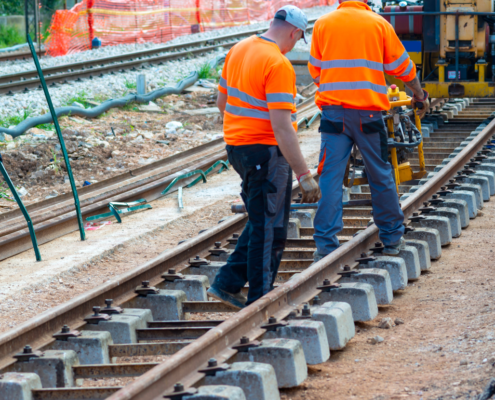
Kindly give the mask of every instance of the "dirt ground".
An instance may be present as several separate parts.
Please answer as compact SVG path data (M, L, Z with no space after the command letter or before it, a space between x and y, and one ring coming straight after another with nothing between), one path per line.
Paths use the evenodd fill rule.
M309 378L298 388L282 391L282 400L323 399L367 399L380 400L410 398L415 399L475 399L495 372L495 308L493 300L493 282L495 278L495 199L485 205L482 217L473 220L462 236L444 251L441 259L432 263L432 269L395 296L392 306L380 307L380 315L373 322L358 324L356 337L341 351L333 351L329 362L309 367ZM168 224L167 228L118 249L110 255L59 278L55 282L39 285L5 299L0 305L0 333L22 322L101 284L105 279L122 273L174 246L181 240L194 236L201 230L213 226L225 215L230 215L229 207L221 201ZM72 163L78 182L90 179L98 180L121 173L139 163L140 159L159 158L193 146L203 132L221 132L221 127L210 118L200 117L200 121L213 123L193 138L164 138L170 145L156 143L159 135L164 135L164 124L171 120L193 123L195 118L177 114L148 114L131 111L112 110L102 118L88 122L66 119L63 128L80 132L99 132L102 138L113 127L117 137L106 144L91 147L88 152L92 156L76 157L84 146L78 146ZM51 150L56 141L36 144L34 150L41 154L30 163L13 154L22 152L27 155L32 144L23 143L21 147L7 151L5 157L7 168L12 168L15 184L26 187L30 193L27 203L42 199L54 190L61 194L69 187L62 183L63 175L44 173L33 181L30 177L35 171L46 171L53 163ZM139 135L131 137L134 131L124 129L126 118L130 119L135 130L151 130L154 136L139 143L133 142ZM401 318L405 323L386 330L377 328L384 317ZM369 339L379 335L385 340L372 345ZM116 380L114 384L125 384L127 380ZM212 100L207 95L199 104ZM313 153L310 166L317 162ZM0 204L12 205L1 199ZM182 97L168 100L183 101ZM215 315L214 319L228 317ZM66 131L70 143L70 132Z
M371 322L356 325L357 333L344 350L332 352L330 361L316 366L309 366L309 378L299 388L283 391L282 400L359 399L386 400L391 399L475 399L481 393L491 377L495 377L495 305L494 301L495 265L495 199L485 204L483 216L472 220L469 227L448 247L443 249L442 257L432 264L432 268L400 293L395 293L393 303L389 306L380 307L379 316ZM386 317L403 319L404 323L389 329L378 329L379 320ZM385 340L381 343L371 344L369 339L379 335Z
M140 105L133 104L123 109L112 109L96 119L66 116L59 119L76 185L81 188L85 182L94 183L121 174L127 171L203 144L222 136L222 123L219 113L193 116L188 115L183 111L214 107L216 96L215 90L176 95L171 95L155 101L162 111L158 113L139 112ZM26 189L28 193L22 198L26 205L43 200L48 196L54 196L71 191L65 164L58 139L54 131L32 128L29 133L9 142L0 142L4 164L16 187ZM4 212L17 208L15 203L5 198L11 195L4 181L0 177L0 212ZM166 124L172 121L179 121L183 126L174 130L167 129Z

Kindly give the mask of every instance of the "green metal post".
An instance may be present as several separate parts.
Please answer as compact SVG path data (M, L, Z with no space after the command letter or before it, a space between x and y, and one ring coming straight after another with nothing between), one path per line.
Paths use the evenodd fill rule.
M81 240L85 240L85 233L77 190L73 176L65 144L58 121L44 77L32 40L29 34L27 36L29 45L32 55L40 80L52 117L56 132L59 139L67 170L75 203L77 217Z
M18 205L26 220L30 234L33 246L37 262L42 260L37 241L32 221L21 199L16 190L14 185L9 176L4 166L1 154L0 155L0 171L8 185Z

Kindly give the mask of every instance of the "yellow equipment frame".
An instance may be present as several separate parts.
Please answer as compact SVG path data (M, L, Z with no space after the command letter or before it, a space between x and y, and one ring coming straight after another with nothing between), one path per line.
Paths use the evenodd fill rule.
M427 175L426 166L424 158L423 142L418 146L419 172L414 172L409 162L400 163L399 165L397 155L397 149L395 148L390 149L390 160L393 167L397 193L399 193L399 184L415 179L420 179ZM411 106L412 97L406 97L406 100L390 101L391 107L388 113L396 107ZM394 131L394 127L392 118L387 119L387 129L389 138L395 138ZM421 121L414 108L413 112L416 126L422 136ZM368 184L368 178L358 178L353 181L353 186ZM348 179L346 187L350 185L350 179Z

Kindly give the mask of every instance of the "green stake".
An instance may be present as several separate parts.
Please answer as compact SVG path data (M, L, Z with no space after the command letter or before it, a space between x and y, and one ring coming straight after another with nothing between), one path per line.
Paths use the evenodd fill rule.
M2 157L0 153L0 171L8 185L17 203L27 222L37 262L42 260L39 249L32 221L21 199L16 190L14 185L7 172L3 163Z
M67 170L70 182L75 203L77 217L81 240L85 240L85 233L77 190L73 176L65 144L63 139L58 121L44 77L32 40L28 33L27 37L29 45L44 92L52 117L56 132L59 139Z

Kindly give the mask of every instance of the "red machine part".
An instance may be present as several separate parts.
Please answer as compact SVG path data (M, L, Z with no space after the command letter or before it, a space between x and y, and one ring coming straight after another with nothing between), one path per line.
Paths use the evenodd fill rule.
M423 16L417 15L406 15L402 16L385 16L384 18L389 22L390 22L394 29L397 34L416 34L421 35L423 28ZM395 6L388 6L383 9L385 13L397 12L395 13L404 12L423 12L423 6L409 6L405 7Z

